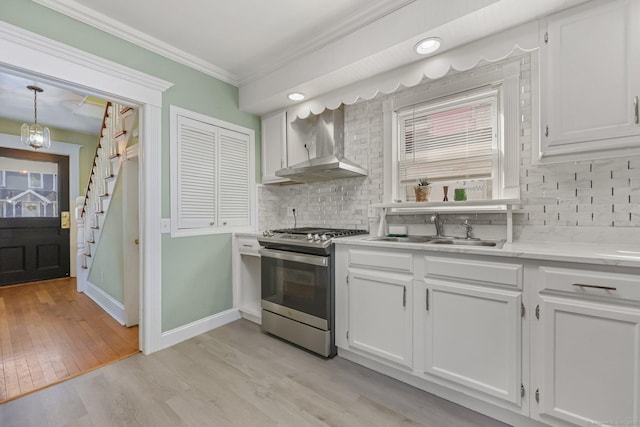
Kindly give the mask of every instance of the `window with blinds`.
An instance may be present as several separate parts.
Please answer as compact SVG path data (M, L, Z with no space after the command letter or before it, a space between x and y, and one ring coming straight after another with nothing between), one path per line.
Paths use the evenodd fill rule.
M171 106L171 155L172 235L181 236L242 231L250 230L252 223L255 177L254 139L252 130Z
M471 95L466 95L444 102L433 102L414 106L398 111L398 172L401 185L414 184L420 178L426 177L432 182L492 178L497 152L498 119L497 114L497 92L492 91Z

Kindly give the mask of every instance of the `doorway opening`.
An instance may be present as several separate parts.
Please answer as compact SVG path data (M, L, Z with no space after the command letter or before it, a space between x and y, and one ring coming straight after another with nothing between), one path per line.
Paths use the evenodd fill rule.
M147 354L160 350L162 346L162 313L161 309L162 285L161 226L162 170L161 151L163 93L174 84L116 63L4 22L0 22L0 68L14 73L24 73L104 99L119 100L139 107L140 133L139 147L140 231L140 279L141 289L140 348Z
M74 209L77 195L85 192L88 175L79 180L81 166L77 152L81 146L54 141L50 150L36 152L20 145L18 135L2 134L0 140L0 176L0 344L0 355L4 374L0 380L0 403L114 362L138 352L140 348L140 332L138 327L125 328L103 311L104 307L86 294L76 292L75 268L70 261L76 258L75 245L70 245L70 228L75 222ZM129 264L131 277L129 294L135 295L122 302L129 305L127 326L138 324L140 286L138 265ZM136 186L136 198L138 181L137 168L127 175L127 184ZM138 209L130 209L129 221L139 224ZM137 157L129 154L126 159L133 158L137 165ZM74 175L73 184L69 182L69 175ZM86 170L93 169L90 165L84 165ZM136 148L127 151L138 153ZM98 140L99 128L94 138ZM86 150L95 151L95 147Z

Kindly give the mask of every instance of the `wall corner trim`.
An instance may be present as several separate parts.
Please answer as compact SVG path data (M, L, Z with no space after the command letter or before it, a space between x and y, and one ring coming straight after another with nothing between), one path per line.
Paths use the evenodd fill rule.
M161 348L164 349L224 325L232 322L241 318L240 313L238 309L230 309L187 324L162 333Z

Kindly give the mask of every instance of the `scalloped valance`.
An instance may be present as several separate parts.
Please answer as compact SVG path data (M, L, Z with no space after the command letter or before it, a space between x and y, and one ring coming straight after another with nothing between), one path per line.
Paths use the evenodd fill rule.
M436 80L448 74L451 70L466 71L476 66L480 61L495 62L504 59L518 51L524 52L536 50L539 46L538 27L538 21L530 23L477 41L426 59L403 66L333 91L292 107L287 110L290 121L307 118L310 114L320 114L326 109L336 109L342 104L349 105L354 104L360 100L369 100L380 94L390 94L402 87L412 87L417 85L425 79Z

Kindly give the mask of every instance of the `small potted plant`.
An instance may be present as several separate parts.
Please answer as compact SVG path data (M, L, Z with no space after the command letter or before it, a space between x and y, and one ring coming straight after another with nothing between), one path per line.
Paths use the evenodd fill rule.
M416 197L416 202L424 202L428 201L430 192L430 183L427 178L420 178L417 184L414 188Z

